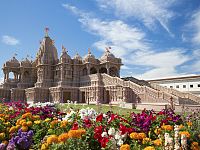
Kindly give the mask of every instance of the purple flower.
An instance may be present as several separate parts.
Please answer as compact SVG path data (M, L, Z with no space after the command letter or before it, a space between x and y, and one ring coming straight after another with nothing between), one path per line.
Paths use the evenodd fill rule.
M5 150L6 146L6 144L2 143L0 145L0 150Z

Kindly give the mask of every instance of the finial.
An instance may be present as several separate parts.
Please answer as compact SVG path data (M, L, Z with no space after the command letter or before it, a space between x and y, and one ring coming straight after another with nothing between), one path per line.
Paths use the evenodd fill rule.
M106 47L106 52L110 52L111 47Z
M63 44L62 46L62 53L67 52L65 47L64 46Z
M88 50L88 54L91 54L91 51L89 47Z
M47 27L45 27L45 36L48 37L49 28Z
M40 45L42 42L40 39L39 41Z

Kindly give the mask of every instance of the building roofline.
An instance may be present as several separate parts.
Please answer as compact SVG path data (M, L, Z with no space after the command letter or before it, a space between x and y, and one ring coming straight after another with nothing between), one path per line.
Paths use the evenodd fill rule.
M159 79L146 80L147 82L160 81L173 80L186 79L191 79L200 78L200 75L195 75L191 76L179 77L163 78Z

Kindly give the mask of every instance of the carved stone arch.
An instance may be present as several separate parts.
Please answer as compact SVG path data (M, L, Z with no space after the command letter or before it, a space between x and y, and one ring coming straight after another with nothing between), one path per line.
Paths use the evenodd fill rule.
M83 68L82 73L83 77L85 75L87 75L87 68L85 68L87 67Z
M97 69L95 67L91 67L93 68L90 68L90 74L96 74L97 73Z
M107 69L105 67L101 67L99 70L99 73L107 73Z
M109 75L112 76L118 76L118 69L116 67L112 67L110 68L109 69Z

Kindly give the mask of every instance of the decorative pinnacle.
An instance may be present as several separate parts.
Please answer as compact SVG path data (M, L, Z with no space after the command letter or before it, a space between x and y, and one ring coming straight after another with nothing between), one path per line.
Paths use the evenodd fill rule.
M91 54L91 51L89 47L88 50L88 54Z
M109 52L110 52L111 47L106 47L106 51Z
M48 37L49 28L47 27L45 27L45 36Z
M62 46L62 53L67 52L68 52L64 46L63 44Z

